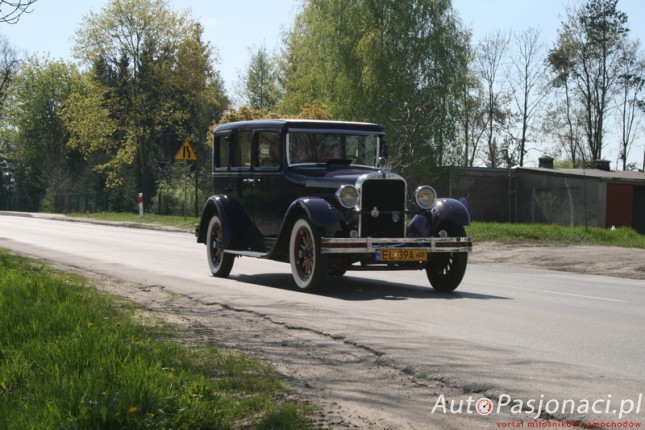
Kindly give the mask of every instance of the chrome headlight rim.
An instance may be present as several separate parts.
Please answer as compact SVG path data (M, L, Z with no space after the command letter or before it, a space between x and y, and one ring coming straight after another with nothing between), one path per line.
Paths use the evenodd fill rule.
M352 185L344 185L340 186L336 192L336 198L341 206L347 209L353 209L357 207L359 203L359 193L356 187Z
M426 210L431 208L434 204L436 200L437 196L436 192L431 186L423 185L416 188L414 192L414 196L416 204L422 209Z

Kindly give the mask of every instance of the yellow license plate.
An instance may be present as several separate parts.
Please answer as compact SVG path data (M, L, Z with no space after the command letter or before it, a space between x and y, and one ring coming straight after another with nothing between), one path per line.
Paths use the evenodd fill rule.
M401 249L384 249L380 250L380 260L384 262L399 261L427 261L427 251L419 249L407 249L403 248Z

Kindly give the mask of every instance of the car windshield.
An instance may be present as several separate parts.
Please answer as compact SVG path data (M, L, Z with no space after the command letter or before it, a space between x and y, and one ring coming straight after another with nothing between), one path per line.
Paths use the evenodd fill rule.
M374 167L378 160L380 136L373 134L345 134L318 132L290 131L287 136L287 152L289 165L325 164L331 160L348 160L354 165Z

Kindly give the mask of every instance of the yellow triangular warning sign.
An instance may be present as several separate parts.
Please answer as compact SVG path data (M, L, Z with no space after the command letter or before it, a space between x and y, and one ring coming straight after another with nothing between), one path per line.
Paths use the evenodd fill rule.
M188 140L185 140L182 145L177 152L174 158L176 160L197 161L197 154Z

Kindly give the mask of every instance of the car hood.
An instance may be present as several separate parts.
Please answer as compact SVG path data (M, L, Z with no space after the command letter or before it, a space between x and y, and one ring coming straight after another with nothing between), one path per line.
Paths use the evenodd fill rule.
M305 182L305 187L312 189L331 189L336 190L339 186L347 184L355 185L358 178L366 174L373 173L373 170L361 169L343 169L341 170L335 170L326 172L325 174L321 176L309 177Z

